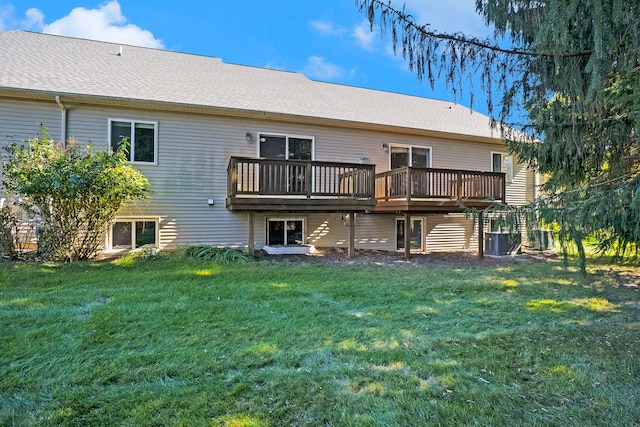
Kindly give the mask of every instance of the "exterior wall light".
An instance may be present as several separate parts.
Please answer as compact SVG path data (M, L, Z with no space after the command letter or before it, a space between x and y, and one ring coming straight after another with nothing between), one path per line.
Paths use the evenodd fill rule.
M384 152L388 152L389 150L389 145L385 143L383 143L382 146L382 148Z
M251 142L253 140L253 136L251 132L247 132L245 136L245 140L248 142Z

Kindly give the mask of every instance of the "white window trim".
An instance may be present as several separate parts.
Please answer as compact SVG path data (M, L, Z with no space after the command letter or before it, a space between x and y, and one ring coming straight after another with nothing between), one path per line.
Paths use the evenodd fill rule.
M490 169L492 172L495 171L494 156L496 155L500 155L500 162L501 162L500 166L500 170L502 171L504 166L504 158L505 156L503 152L491 151L490 156Z
M275 132L257 132L257 138L258 143L256 145L256 157L260 157L260 139L264 136L277 137L281 137L285 138L285 144L286 156L285 160L289 160L289 139L292 138L306 139L310 139L312 143L311 154L311 161L315 161L315 150L316 146L315 141L315 137L310 135L290 134Z
M495 151L491 151L491 171L494 171L494 155L499 154L501 157L501 163L500 168L501 172L505 173L505 179L506 183L513 183L513 156L503 152Z
M391 156L393 147L404 148L409 148L409 165L412 164L413 148L425 149L429 149L429 155L427 168L432 168L433 149L432 146L427 146L411 144L391 143L389 144L388 161L388 167L391 171Z
M426 223L426 217L411 217L410 221L418 220L422 222L420 248L411 248L409 252L414 252L419 253L425 251L426 243L425 229ZM406 217L396 217L394 222L395 250L397 252L404 252L404 248L402 249L398 249L398 237L397 233L398 227L398 221L404 221Z
M132 251L144 249L144 248L135 248L135 233L132 233L132 247L129 249L115 249L112 247L113 227L114 223L119 222L128 222L132 223L140 221L141 222L155 222L155 244L154 248L160 249L160 224L161 218L159 217L121 216L114 219L109 225L107 235L107 241L104 247L109 251Z
M158 121L140 119L122 118L108 118L108 148L111 149L112 131L112 122L127 122L132 124L132 140L134 139L134 131L136 123L147 124L152 124L154 127L154 161L150 162L134 161L135 149L135 141L129 141L131 142L130 153L130 159L127 163L143 165L158 165Z
M269 242L269 222L274 221L302 221L302 242L299 244L303 245L306 244L307 239L306 232L307 229L306 218L302 217L270 217L266 218L265 241L268 246ZM285 226L285 233L284 246L289 246L287 243L286 228Z

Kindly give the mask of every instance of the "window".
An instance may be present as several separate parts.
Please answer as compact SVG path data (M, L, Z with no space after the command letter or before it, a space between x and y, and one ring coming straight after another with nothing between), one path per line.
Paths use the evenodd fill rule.
M491 155L491 168L492 172L496 172L500 173L503 172L503 154L501 153L497 153L493 152Z
M130 249L146 247L157 247L157 221L135 220L117 220L113 224L111 231L111 249Z
M513 179L513 156L507 156L502 153L496 152L491 152L491 171L501 173L499 172L505 173L505 178L507 183L511 183Z
M304 160L313 160L313 146L314 141L312 137L259 134L259 156L264 158L277 159Z
M415 168L431 168L431 149L428 147L404 146L396 146L392 145L390 151L390 159L391 169L396 169L409 166Z
M307 164L299 162L292 162L292 164L277 163L262 165L260 169L259 189L261 194L277 194L300 195L307 194L312 190L313 179L309 180L311 172L308 168ZM314 139L312 137L259 134L259 156L267 159L296 160L308 161L313 160Z
M410 250L415 251L423 251L423 219L411 219L410 232ZM396 250L404 250L404 233L405 219L396 219Z
M119 148L125 138L130 144L128 149L127 158L129 161L143 163L157 163L157 122L149 122L114 119L109 119L109 137L111 149L115 151Z
M271 246L278 245L289 245L304 244L304 221L301 219L268 219L267 236L267 245Z

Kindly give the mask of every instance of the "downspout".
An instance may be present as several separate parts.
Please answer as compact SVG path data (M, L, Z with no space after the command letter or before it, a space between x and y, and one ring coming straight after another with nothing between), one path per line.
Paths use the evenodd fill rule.
M67 110L63 104L61 103L60 96L56 94L55 99L55 100L58 105L61 109L61 140L66 146L67 140L67 134L66 130L67 118Z

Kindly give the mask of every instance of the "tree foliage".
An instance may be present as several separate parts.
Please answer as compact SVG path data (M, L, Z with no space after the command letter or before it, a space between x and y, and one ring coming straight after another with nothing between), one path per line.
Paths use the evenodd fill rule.
M126 161L126 143L117 152L95 151L91 145L83 147L74 140L64 143L55 143L43 129L40 135L23 144L14 143L9 148L7 157L3 164L4 185L8 193L21 196L24 208L31 215L40 219L44 227L39 242L39 248L45 256L55 259L72 261L92 258L102 249L108 225L123 206L136 200L149 197L149 182L140 171L128 165Z
M442 33L417 23L406 11L381 0L356 0L356 4L367 16L372 27L379 26L382 32L390 31L394 47L402 47L402 54L418 77L426 80L433 86L438 78L443 78L451 90L458 91L479 79L483 91L487 96L487 107L511 151L546 178L541 193L544 197L523 208L532 211L527 216L558 224L561 239L576 241L584 260L581 242L586 234L596 234L600 239L600 249L604 251L614 248L618 254L637 249L640 239L640 178L637 159L640 154L637 142L640 119L640 22L640 3L621 0L476 0L476 9L493 28L493 34L485 39L454 33Z

